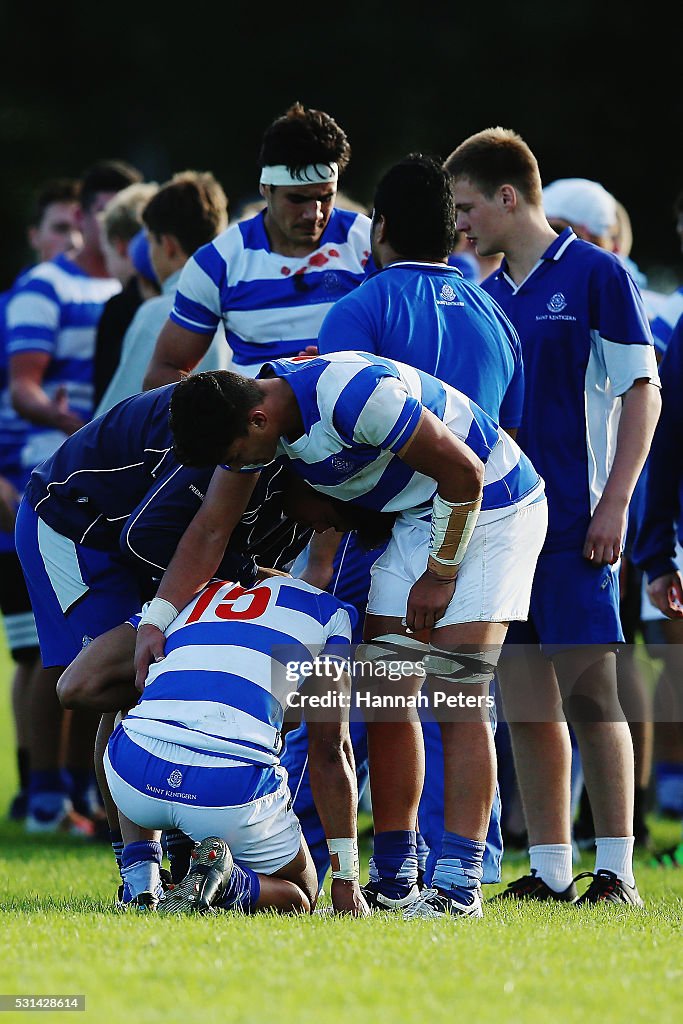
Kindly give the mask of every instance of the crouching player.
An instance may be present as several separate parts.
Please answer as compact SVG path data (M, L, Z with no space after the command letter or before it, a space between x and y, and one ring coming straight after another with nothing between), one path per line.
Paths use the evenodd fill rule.
M150 667L140 699L133 685L133 662L138 616L100 636L80 652L58 681L58 695L65 707L88 707L102 712L131 708L110 737L104 765L112 795L121 812L139 828L129 831L123 857L123 874L138 904L167 913L211 912L218 910L312 912L317 892L316 872L292 806L286 773L278 758L287 692L283 662L306 662L326 665L325 691L335 690L334 709L325 709L323 721L308 715L310 784L328 842L333 869L331 893L335 912L363 916L368 912L358 882L355 772L347 718L349 680L341 670L328 673L331 660L348 656L353 609L303 581L275 576L246 589L229 582L215 581L194 597L169 627L158 621L166 636L166 655ZM195 841L192 864L186 878L160 902L161 829L180 829ZM296 692L302 677L287 690Z

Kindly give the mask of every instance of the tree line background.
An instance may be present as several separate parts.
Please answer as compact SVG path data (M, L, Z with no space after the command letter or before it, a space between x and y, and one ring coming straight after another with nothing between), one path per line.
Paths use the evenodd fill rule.
M161 181L186 168L213 171L227 192L232 210L258 194L256 159L263 129L295 100L329 111L348 133L354 155L340 185L353 198L370 205L375 181L395 161L413 150L446 157L465 136L496 123L519 131L538 157L544 184L558 177L582 176L600 181L624 204L633 220L633 259L665 291L683 281L683 259L674 228L672 203L683 186L681 159L681 65L678 49L681 25L659 0L638 5L630 0L574 0L570 3L534 0L471 2L429 0L407 13L388 2L276 6L239 3L172 5L155 0L96 5L77 0L59 5L0 1L0 148L2 152L0 288L5 288L30 257L25 244L25 223L31 195L46 177L80 174L93 160L116 156L137 165L149 180Z

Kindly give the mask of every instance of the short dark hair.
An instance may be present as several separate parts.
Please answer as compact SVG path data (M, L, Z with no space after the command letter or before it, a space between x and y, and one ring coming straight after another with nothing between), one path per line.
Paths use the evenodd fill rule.
M214 239L227 225L228 200L222 187L211 172L200 172L188 170L174 175L172 179L161 187L143 210L142 219L147 228L156 235L171 234L177 239L188 258L199 248Z
M257 381L226 370L216 370L191 374L177 384L170 400L169 421L174 441L174 452L181 465L199 467L216 466L224 460L226 451L236 438L248 434L248 414L264 397Z
M39 226L48 207L54 203L79 202L81 184L78 179L70 178L56 178L45 181L35 195L29 213L29 227L35 227Z
M341 511L348 529L356 532L356 537L360 547L366 551L370 551L384 544L390 539L398 513L381 511L368 507L363 507L353 503L329 496L330 502Z
M80 200L83 210L88 211L91 207L98 193L105 192L118 192L129 185L143 181L143 174L130 164L120 160L100 160L88 167L82 175Z
M337 163L340 173L348 164L351 154L350 144L344 131L329 114L323 111L305 108L301 103L295 102L282 116L274 120L264 133L258 160L259 169L271 165L285 165L292 172L310 164L324 164Z
M396 252L410 258L444 259L452 252L456 241L456 214L449 174L436 158L413 152L393 166L382 178L377 186L374 199L374 217L382 216L386 218L387 240Z
M536 157L521 136L512 130L499 127L494 127L482 131L466 139L447 158L444 165L453 178L466 178L488 198L492 198L499 187L504 184L512 184L530 205L542 205L542 188L540 174Z

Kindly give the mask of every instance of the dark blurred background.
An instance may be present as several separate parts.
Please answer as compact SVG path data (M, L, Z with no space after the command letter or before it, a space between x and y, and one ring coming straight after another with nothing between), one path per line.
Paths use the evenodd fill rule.
M134 163L151 180L162 181L181 169L212 170L228 192L232 210L257 195L256 157L262 130L294 100L329 111L347 131L354 155L340 186L353 198L369 204L377 177L395 160L414 149L445 156L467 135L496 123L519 131L539 158L544 184L558 177L581 176L600 180L629 210L634 234L633 258L661 290L671 290L683 280L683 260L674 228L672 202L682 188L680 19L657 0L645 5L611 0L454 2L437 0L412 5L415 14L400 13L393 3L276 5L138 2L33 4L0 2L0 145L2 153L0 288L6 287L29 256L23 235L31 192L47 177L78 174L96 158L119 157Z

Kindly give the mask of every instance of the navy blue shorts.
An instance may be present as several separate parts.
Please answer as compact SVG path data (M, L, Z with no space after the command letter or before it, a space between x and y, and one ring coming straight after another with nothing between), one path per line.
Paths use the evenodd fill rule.
M17 516L16 531L17 550L24 574L35 619L44 667L67 666L90 640L123 622L140 610L141 599L135 575L123 562L123 556L84 547L55 532L39 518L27 500L23 499Z

